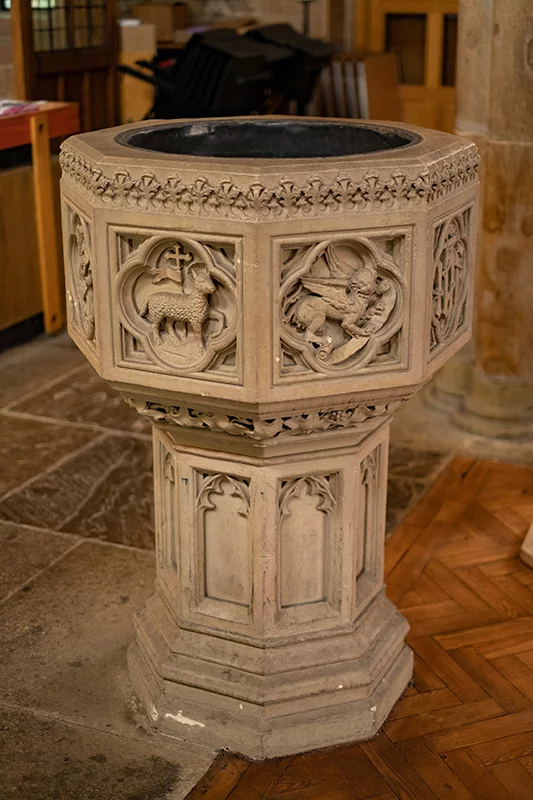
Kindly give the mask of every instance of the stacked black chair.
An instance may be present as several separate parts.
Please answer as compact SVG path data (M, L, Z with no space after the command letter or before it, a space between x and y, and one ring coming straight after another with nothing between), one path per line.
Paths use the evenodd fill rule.
M255 29L242 36L231 30L221 29L193 35L176 59L166 66L156 62L138 62L138 65L150 70L150 75L122 65L119 70L156 86L155 103L148 117L166 119L248 115L283 110L289 101L296 100L300 114L310 98L316 78L336 50L333 45L304 37L288 25L274 25Z

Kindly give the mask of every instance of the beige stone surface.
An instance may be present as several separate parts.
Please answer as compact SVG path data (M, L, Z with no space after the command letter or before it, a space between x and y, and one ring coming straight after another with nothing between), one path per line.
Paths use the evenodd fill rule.
M129 653L130 678L156 730L213 747L227 746L255 757L285 754L374 735L410 678L413 660L403 641L407 623L384 596L383 569L389 422L395 409L469 340L472 314L472 287L476 232L478 155L474 144L443 133L407 128L408 146L349 156L308 159L201 157L134 149L116 140L117 129L75 136L62 147L63 216L69 332L97 371L153 426L157 565L156 593L136 620L137 638ZM217 135L215 122L194 121L189 135ZM277 136L278 118L266 122ZM389 137L389 128L378 126L379 137Z
M533 193L531 189L533 89L533 11L528 0L491 1L463 0L460 7L457 73L457 131L476 138L483 157L483 206L476 300L475 367L461 407L454 414L455 423L469 432L488 437L526 439L533 431L533 324L529 310L533 301L533 284L530 273L533 208Z

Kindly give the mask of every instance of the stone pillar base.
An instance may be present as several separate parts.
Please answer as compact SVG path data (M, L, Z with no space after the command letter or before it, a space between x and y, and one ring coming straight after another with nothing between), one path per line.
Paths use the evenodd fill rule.
M128 656L134 688L160 732L261 758L290 754L374 736L412 676L412 656L404 641L409 625L383 592L384 519L387 472L388 421L366 437L342 430L323 440L319 451L311 438L297 443L290 458L252 457L196 448L155 429L154 433L158 575L156 594L136 621L137 639Z
M467 345L439 370L423 391L423 398L427 405L448 413L452 413L456 410L467 390L471 379L472 371L472 361L471 348Z
M506 379L495 379L476 369L473 374L469 392L465 395L462 406L453 415L453 422L459 427L471 433L486 437L509 439L531 438L533 431L533 383Z
M149 607L136 621L137 641L131 645L128 655L129 670L134 689L158 731L164 734L197 742L214 749L226 748L259 759L281 756L370 738L376 734L412 678L413 662L412 652L403 642L409 625L381 592L351 633L262 649L241 643L214 642L208 634L174 629L169 612L160 598L154 597ZM366 649L361 653L361 639L365 639ZM164 638L171 634L171 646Z

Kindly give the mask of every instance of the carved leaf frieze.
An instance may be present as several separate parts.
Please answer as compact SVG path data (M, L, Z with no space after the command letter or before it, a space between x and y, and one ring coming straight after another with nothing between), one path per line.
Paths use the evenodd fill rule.
M151 361L180 374L203 371L210 366L219 353L236 347L236 327L237 311L235 266L231 256L225 250L182 236L174 238L164 234L148 238L132 251L121 266L116 278L116 285L120 323L138 342Z
M135 401L126 396L125 400L139 413L159 423L187 428L196 428L229 434L235 436L246 436L253 439L261 440L310 434L355 427L371 420L377 425L392 414L395 409L403 402L403 398L394 398L374 403L365 402L346 409L318 411L263 420L257 420L214 412L197 410L184 406L166 406L153 402Z
M430 352L449 342L453 341L464 323L468 296L470 257L469 228L471 209L467 209L461 213L450 218L442 223L436 228L434 238L434 278L433 283Z
M371 361L377 352L399 332L403 324L402 309L406 283L401 270L390 254L386 252L374 241L360 236L346 241L324 241L302 248L284 248L286 260L282 267L282 282L280 292L280 304L282 321L281 338L288 351L298 353L309 368L317 372L348 372ZM281 372L290 374L292 370L282 363Z
M175 173L159 180L152 171L145 171L137 177L122 167L109 174L67 145L63 145L60 160L63 173L67 179L99 199L103 204L191 215L202 215L249 219L300 217L364 211L433 202L455 191L459 191L477 180L479 165L477 149L473 146L458 157L454 155L443 158L430 170L426 168L418 173L409 175L398 169L388 175L378 175L370 170L359 179L341 173L329 183L318 176L311 176L300 184L287 176L271 187L257 179L247 186L239 186L229 177L215 184L203 175L187 183Z

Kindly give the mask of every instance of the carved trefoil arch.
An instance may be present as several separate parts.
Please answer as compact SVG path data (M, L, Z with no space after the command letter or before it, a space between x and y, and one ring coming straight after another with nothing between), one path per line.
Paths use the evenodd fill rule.
M251 506L250 479L224 473L194 472L195 495L195 524L194 543L200 579L196 589L196 612L238 622L250 622L253 590Z
M278 601L279 613L290 623L304 623L312 618L336 616L339 612L340 598L338 592L339 578L338 571L340 546L338 496L340 477L338 473L318 475L306 475L281 481L279 489L278 550ZM317 606L322 606L322 610L317 612Z
M404 236L398 234L387 243L366 237L346 234L306 245L296 243L281 247L281 279L279 302L281 318L280 335L280 354L277 358L277 371L280 377L319 373L339 376L353 374L373 363L378 367L399 366L404 354L402 346L402 329L406 323L404 312L407 290L406 278L394 255L403 249Z
M187 235L165 233L149 237L136 246L120 266L115 281L119 325L135 340L135 358L123 345L119 360L121 365L146 367L151 364L154 370L168 374L201 376L206 372L224 382L235 382L239 379L238 353L238 332L237 261L241 260L237 253L239 242L205 242Z
M96 327L94 303L94 284L91 227L89 221L77 210L66 203L67 226L68 236L66 249L67 271L66 288L68 309L70 324L77 329L85 341L94 347L96 336Z
M431 304L430 351L432 357L438 353L442 347L453 342L468 326L468 317L469 289L472 269L470 232L472 208L470 207L456 213L437 225L434 232L433 259L434 268Z

